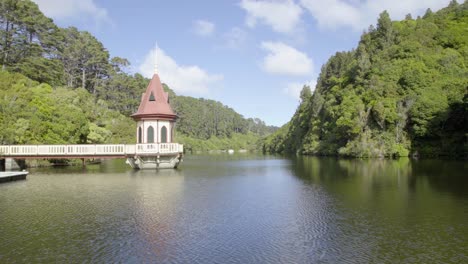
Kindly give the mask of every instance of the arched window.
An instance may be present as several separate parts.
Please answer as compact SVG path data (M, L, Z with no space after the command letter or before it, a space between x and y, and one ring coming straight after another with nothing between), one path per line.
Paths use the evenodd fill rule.
M142 142L142 129L140 126L138 129L138 143L141 144Z
M147 143L154 143L154 130L152 126L149 126L147 130Z
M161 143L167 143L167 129L164 125L161 129Z

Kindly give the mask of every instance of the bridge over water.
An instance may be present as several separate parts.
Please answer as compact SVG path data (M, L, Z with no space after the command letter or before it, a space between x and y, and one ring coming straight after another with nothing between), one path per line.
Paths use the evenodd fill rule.
M176 143L153 143L149 144L99 144L93 145L89 144L77 145L4 145L0 146L0 160L8 158L21 159L65 159L78 158L82 159L93 158L121 158L134 159L138 157L141 162L146 161L158 165L166 160L165 157L181 157L183 150L183 145ZM133 167L135 165L129 164Z
M79 158L83 159L90 158L127 158L127 162L131 167L136 169L169 168L177 168L178 164L182 161L183 151L183 145L174 142L174 132L177 116L169 104L169 94L164 89L156 70L147 88L146 92L142 95L140 105L137 112L131 116L136 122L136 141L139 144L103 144L93 145L89 144L79 145L0 145L0 170L4 169L5 159L10 158L22 160L27 159L64 159Z
M183 152L183 145L176 143L156 143L154 144L101 144L91 145L87 144L79 145L4 145L0 146L0 158L17 158L21 159L34 158L106 158L122 158L138 156L144 156L171 155Z

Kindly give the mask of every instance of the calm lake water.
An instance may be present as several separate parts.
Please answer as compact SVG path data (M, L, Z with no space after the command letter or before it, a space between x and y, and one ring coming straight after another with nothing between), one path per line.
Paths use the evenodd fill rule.
M239 263L468 263L468 161L418 160L343 160L307 157L289 158L269 156L235 155L212 155L208 156L187 156L178 170L152 171L133 171L125 165L123 160L111 160L99 165L90 165L84 169L80 167L31 169L27 180L0 185L0 263Z

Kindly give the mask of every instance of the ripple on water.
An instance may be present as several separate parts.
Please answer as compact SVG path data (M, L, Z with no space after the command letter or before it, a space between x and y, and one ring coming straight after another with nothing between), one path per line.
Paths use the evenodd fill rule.
M53 170L48 173L32 173L24 183L0 185L0 262L40 262L183 263L357 263L382 262L429 263L434 257L456 263L466 262L466 240L460 234L467 230L466 222L460 221L451 223L451 212L440 213L438 207L422 217L415 213L425 205L413 195L407 202L413 210L405 211L383 198L381 191L394 192L393 197L401 197L400 189L390 189L397 184L384 185L389 179L378 185L378 195L368 200L361 196L368 178L348 175L346 179L321 177L318 181L306 180L291 168L291 161L283 159L235 159L218 158L217 162L187 161L181 170L162 173L148 172L113 171L102 173L59 173ZM413 212L412 222L406 220L405 215ZM448 196L446 205L455 202ZM449 241L450 246L444 246L444 241ZM306 170L307 178L313 173ZM335 166L329 170L337 172Z

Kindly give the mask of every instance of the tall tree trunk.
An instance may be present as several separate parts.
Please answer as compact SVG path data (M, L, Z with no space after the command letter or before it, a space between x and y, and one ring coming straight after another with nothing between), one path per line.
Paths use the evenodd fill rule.
M4 56L2 66L2 71L6 70L5 69L8 57L8 52L9 48L8 46L9 30L9 26L10 22L8 21L6 21L5 34L4 54Z
M86 78L85 73L86 71L84 67L82 70L82 88L86 89L85 88L86 79L84 78Z
M95 94L96 94L96 86L98 85L99 77L98 79L99 75L99 72L97 72L95 73L94 82L92 82L92 89L93 89L92 93Z

